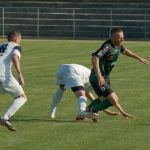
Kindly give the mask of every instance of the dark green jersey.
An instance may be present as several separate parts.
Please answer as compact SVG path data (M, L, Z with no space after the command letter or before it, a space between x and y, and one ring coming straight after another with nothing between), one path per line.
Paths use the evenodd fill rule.
M111 40L107 40L107 41L103 43L101 47L94 53L93 52L92 56L96 56L99 57L99 64L101 73L105 78L109 78L109 75L112 69L115 65L119 56L120 52L122 52L122 54L125 48L122 44L121 46L116 48L113 44ZM96 74L93 68L91 72L90 80L97 80Z

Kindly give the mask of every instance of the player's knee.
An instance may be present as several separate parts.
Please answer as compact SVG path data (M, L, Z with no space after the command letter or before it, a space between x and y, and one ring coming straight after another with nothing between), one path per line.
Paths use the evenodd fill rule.
M100 96L99 99L101 101L105 100L106 98L102 96Z
M23 98L26 103L27 99L27 96L24 94L20 95L19 97Z
M73 93L78 97L78 98L82 96L85 97L86 97L85 91L80 90Z
M109 97L110 102L112 105L116 105L118 102L118 96L114 93L112 93Z
M74 93L77 97L83 96L86 97L86 93L84 87L82 86L75 86L77 87L73 87L71 88Z

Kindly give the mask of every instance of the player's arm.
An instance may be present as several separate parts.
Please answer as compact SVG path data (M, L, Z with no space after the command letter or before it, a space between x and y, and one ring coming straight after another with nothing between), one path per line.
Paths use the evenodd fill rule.
M99 61L101 61L100 58L95 55L93 55L92 58L92 64L94 69L96 73L97 78L99 83L99 86L102 87L105 83L105 81L101 73L101 71L99 65Z
M144 58L141 57L129 50L130 49L125 48L123 52L124 55L134 58L145 64L149 64L149 61Z
M134 118L134 117L123 110L123 109L119 103L120 102L116 102L114 106L116 107L125 118Z
M108 110L110 109L106 109L102 111L111 116L121 115L120 114L119 112L115 112ZM95 100L95 99L94 95L90 92L86 92L86 96L91 102Z
M101 73L100 66L99 65L99 61L101 61L101 58L105 56L109 49L109 47L108 46L104 44L104 45L101 46L96 52L92 54L92 64L96 74L100 88L101 87L105 84L105 81Z
M20 85L24 85L24 80L21 70L19 56L18 55L14 53L12 56L12 61L16 70L16 71L18 75L18 80Z
M119 112L115 112L108 110L110 109L106 109L102 111L111 116L116 116L121 114Z

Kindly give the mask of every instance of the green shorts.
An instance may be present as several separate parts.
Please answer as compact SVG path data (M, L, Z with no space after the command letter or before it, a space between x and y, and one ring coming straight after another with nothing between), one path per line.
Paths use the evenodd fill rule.
M100 96L106 97L110 95L113 91L110 87L110 83L109 79L105 79L105 85L102 87L99 86L98 81L96 81L90 80L90 82L94 90L97 95L97 96L102 97Z

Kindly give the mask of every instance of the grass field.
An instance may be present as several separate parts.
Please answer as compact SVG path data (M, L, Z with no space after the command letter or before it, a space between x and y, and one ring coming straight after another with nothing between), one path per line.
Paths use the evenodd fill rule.
M51 99L56 89L55 80L55 74L59 64L64 63L76 63L84 65L91 68L91 58L90 54L98 48L102 41L66 40L22 40L23 51L21 63L26 83L24 88L29 100L12 119L13 122L19 131L15 132L11 132L0 126L0 150L148 150L150 147L150 89L150 66L141 64L136 60L121 55L116 66L112 72L111 77L111 82L113 90L115 90L119 97L120 102L125 110L135 116L135 119L126 119L121 116L111 117L101 112L100 115L100 122L96 123L90 122L76 122L75 119L77 111L77 102L76 97L72 94L71 90L66 91L62 100L57 109L57 117L54 121L48 117L48 112ZM138 42L132 41L130 42L125 42L124 45L141 56L150 58L150 42ZM3 114L12 101L12 97L8 95L0 95L0 114ZM115 110L113 107L111 110Z

